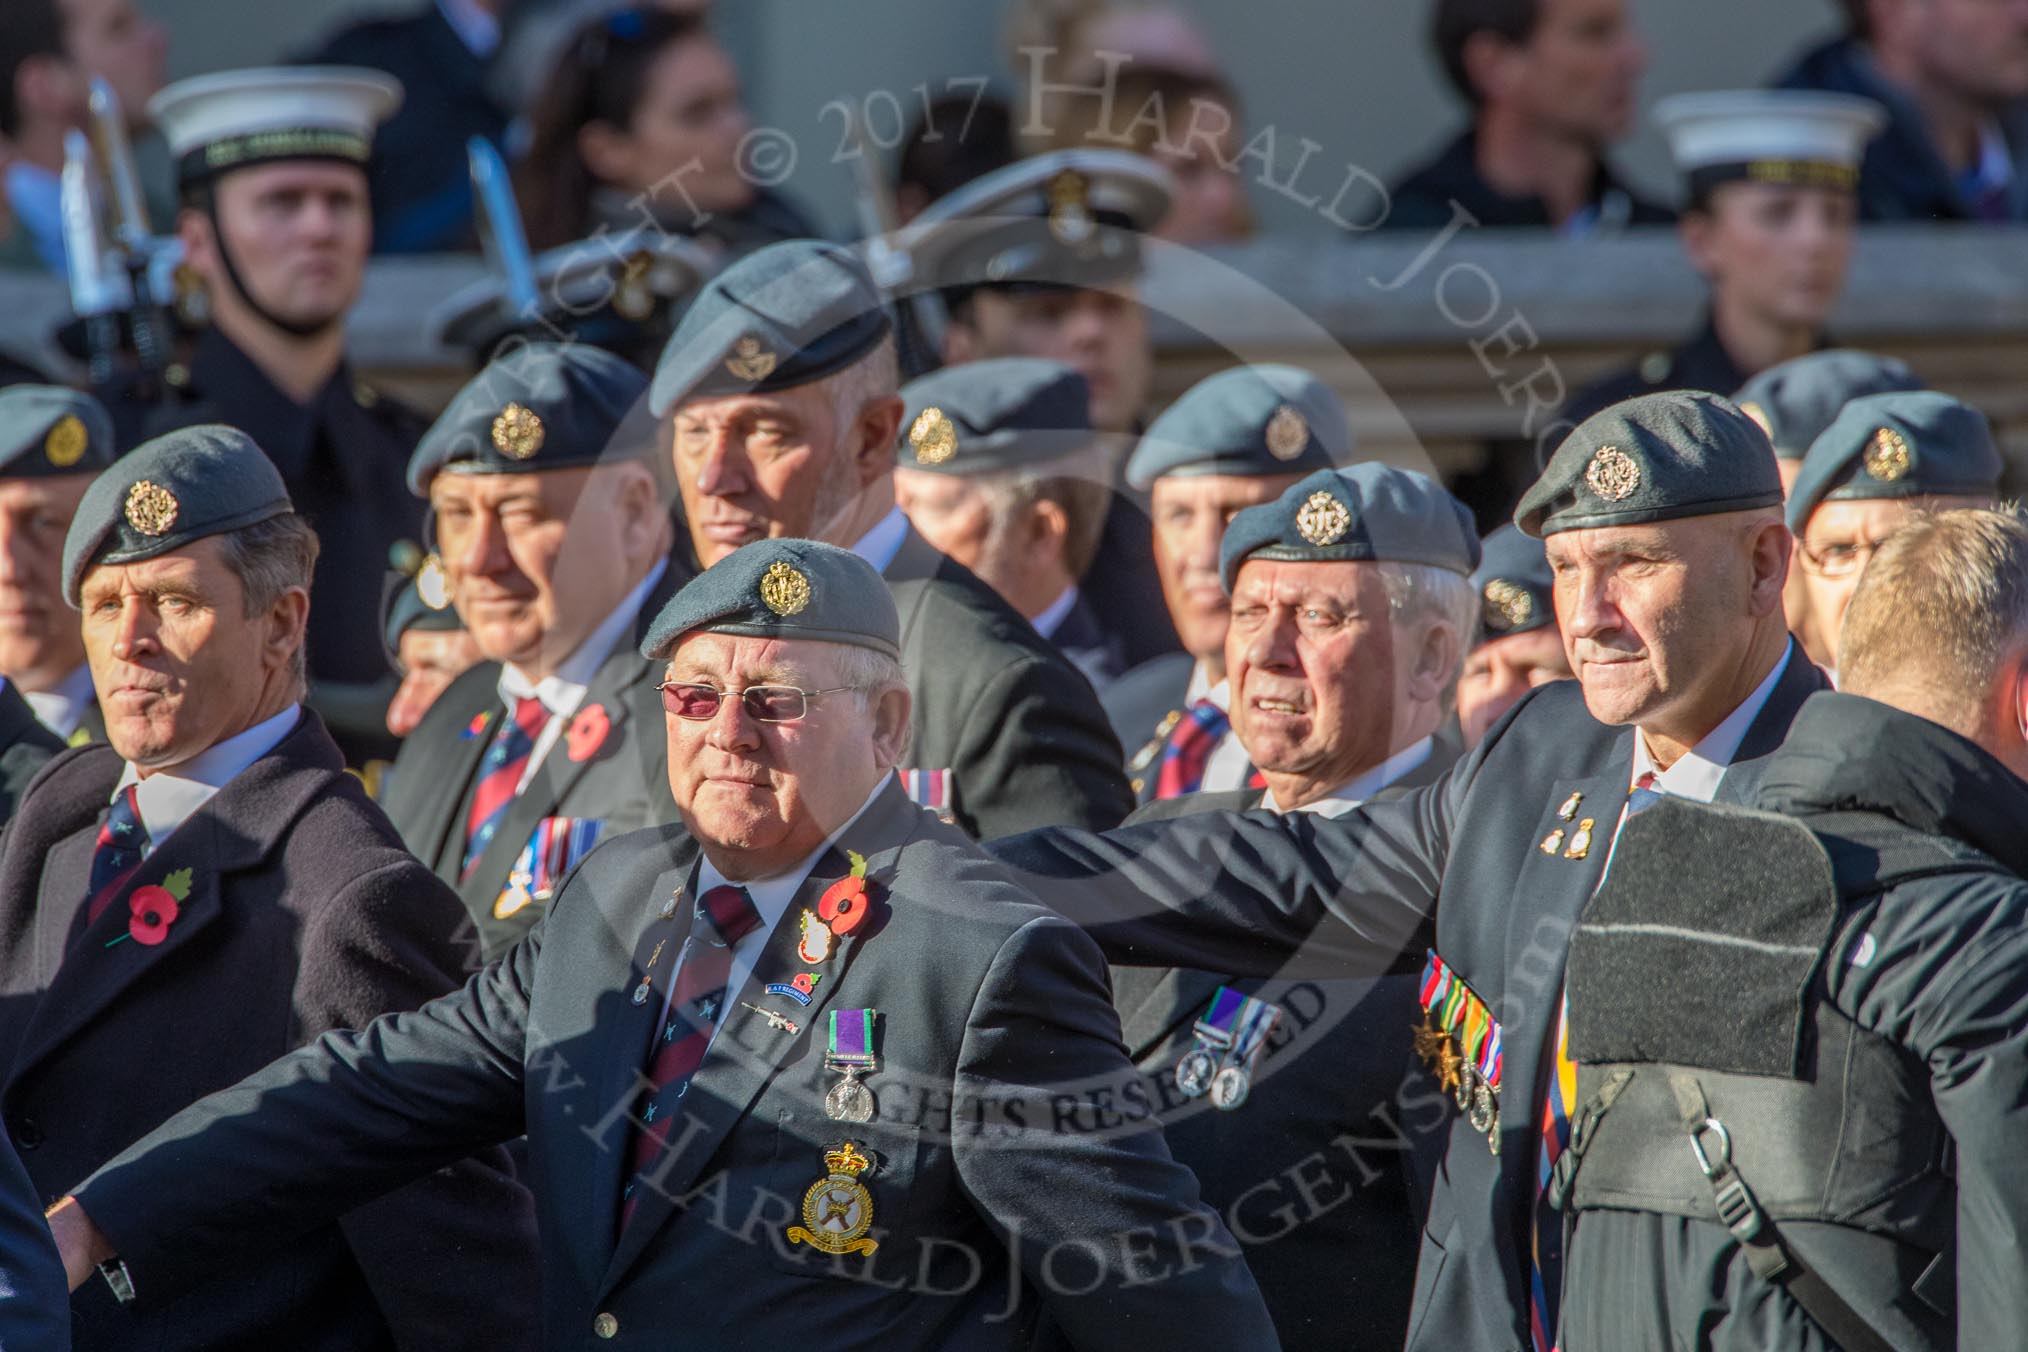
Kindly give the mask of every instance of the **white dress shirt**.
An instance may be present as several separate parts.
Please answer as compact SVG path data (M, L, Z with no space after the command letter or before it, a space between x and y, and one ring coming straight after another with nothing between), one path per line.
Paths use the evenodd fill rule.
M1655 771L1657 791L1706 803L1713 801L1723 775L1735 757L1750 726L1763 709L1796 650L1794 642L1747 699L1666 771L1656 771L1643 733L1636 729L1630 783L1637 782L1646 773Z
M537 698L549 714L515 789L517 794L524 790L584 700L589 684L618 641L629 631L648 594L666 570L666 561L658 561L644 578L552 674L535 682L513 664L503 664L497 684L498 694L511 719L517 698Z
M762 922L734 946L725 997L728 1002L737 1000L773 929L780 922L817 861L850 830L894 776L892 770L883 776L852 816L794 868L772 877L732 885L744 887ZM700 850L693 904L712 888L730 882ZM688 953L687 941L670 973L662 1007L662 1020L667 1021L681 966ZM720 1010L716 1022L722 1027L727 1011Z
M59 737L67 739L76 731L86 710L95 698L95 689L88 665L82 664L60 682L54 690L36 692L20 691L39 721Z
M142 851L144 859L233 779L271 751L296 726L301 706L292 703L284 711L217 744L177 766L147 774L128 762L109 802L131 785L136 785L136 797L146 839Z
M1376 794L1417 769L1427 761L1433 750L1433 736L1425 736L1375 767L1353 778L1324 797L1288 811L1310 812L1330 817L1339 817L1359 806ZM1286 811L1275 802L1272 789L1267 789L1259 808L1281 813Z
M851 546L851 552L858 555L883 575L899 550L907 535L909 527L908 519L897 505L877 524Z

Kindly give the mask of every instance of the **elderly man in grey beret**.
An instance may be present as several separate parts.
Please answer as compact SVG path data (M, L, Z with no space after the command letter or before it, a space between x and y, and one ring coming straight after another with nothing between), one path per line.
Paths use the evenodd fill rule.
M26 699L36 718L60 739L85 741L103 733L77 621L61 595L61 559L64 537L87 486L114 458L114 433L110 417L93 396L56 386L18 385L0 391L0 555L6 565L0 579L0 676Z
M594 852L531 934L457 996L299 1052L188 1111L79 1189L77 1213L61 1234L72 1269L118 1255L142 1285L186 1283L264 1237L410 1179L444 1157L525 1131L541 1210L545 1348L810 1345L833 1349L1023 1348L1041 1316L1077 1347L1275 1345L1265 1308L1233 1241L1147 1118L1052 1108L1130 1081L1096 946L1017 888L969 840L911 802L894 775L911 727L898 614L882 578L852 552L808 540L759 540L735 551L687 584L659 614L640 650L663 667L670 785L680 820L626 835Z
M649 405L665 429L696 560L706 568L755 539L806 537L850 548L886 577L901 615L901 659L915 695L911 744L902 765L905 790L980 839L1059 822L1101 827L1116 824L1132 806L1117 745L1089 683L997 593L922 539L896 504L894 477L903 412L893 331L870 274L849 251L813 241L791 241L754 252L714 278L687 312L655 371ZM907 431L912 441L956 435L925 411Z
M1561 1271L1560 1216L1542 1188L1575 1120L1560 1011L1568 939L1603 870L1624 811L1637 789L1707 801L1746 802L1804 700L1827 683L1787 635L1780 600L1792 542L1780 516L1781 484L1766 433L1724 398L1673 392L1628 400L1588 418L1558 449L1519 507L1517 525L1547 542L1559 624L1578 679L1535 689L1444 777L1393 802L1366 802L1338 815L1204 813L1098 835L1053 829L999 844L996 851L1030 871L1055 905L1089 923L1111 960L1271 976L1288 971L1350 976L1420 963L1428 1025L1413 1038L1459 1098L1429 1212L1408 1345L1414 1351L1554 1346Z
M319 715L305 706L304 646L317 541L264 452L242 431L202 425L144 443L92 481L65 539L63 597L82 612L83 639L106 722L107 744L75 748L54 759L23 800L0 850L0 992L0 1112L41 1197L59 1198L98 1166L192 1101L324 1033L417 1005L456 987L463 975L457 898L415 860L351 774ZM167 1299L116 1268L72 1299L78 1348L200 1349L234 1345L532 1347L533 1212L502 1151L489 1150L397 1194L339 1217L300 1224L255 1255L242 1271Z

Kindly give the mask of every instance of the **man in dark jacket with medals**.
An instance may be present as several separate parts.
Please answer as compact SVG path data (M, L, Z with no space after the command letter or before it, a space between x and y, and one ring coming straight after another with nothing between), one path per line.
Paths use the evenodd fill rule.
M1578 1352L1646 1346L1724 1352L1772 1347L1877 1352L2016 1347L2028 1338L2028 1293L2017 1262L2028 1198L2017 1146L2028 1125L2028 856L2020 826L2028 809L2028 527L2014 512L1966 509L1920 518L1889 539L1872 560L1845 621L1843 692L1808 700L1752 801L1784 818L1661 802L1631 820L1621 844L1630 851L1587 910L1570 958L1570 1024L1582 1142L1556 1180L1569 1232L1562 1347Z
M1536 689L1435 785L1337 816L1207 813L1100 834L1056 829L998 844L997 853L1025 868L1056 905L1086 922L1113 963L1191 967L1250 975L1369 975L1403 966L1424 972L1420 997L1433 1025L1417 1047L1453 1070L1467 1111L1456 1120L1431 1199L1407 1346L1442 1351L1554 1346L1560 1256L1536 1180L1567 1138L1570 1111L1557 1068L1564 955L1578 913L1598 882L1625 804L1638 783L1701 800L1746 801L1804 699L1826 683L1787 637L1780 602L1791 542L1779 514L1781 487L1766 434L1717 396L1667 393L1630 401L1593 417L1562 445L1519 509L1517 525L1547 539L1560 627L1578 679Z

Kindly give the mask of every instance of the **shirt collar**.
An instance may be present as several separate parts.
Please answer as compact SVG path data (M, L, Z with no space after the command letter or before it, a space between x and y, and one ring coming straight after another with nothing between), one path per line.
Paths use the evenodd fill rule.
M1225 707L1226 692L1230 689L1222 682L1215 685L1210 679L1205 664L1200 660L1193 665L1184 698L1185 708L1193 705L1202 699L1216 698L1221 708Z
M1051 638L1077 602L1080 594L1078 586L1071 584L1058 598L1032 619L1031 624L1042 637Z
M68 738L78 727L88 706L95 697L95 690L88 665L81 664L52 690L39 692L20 691L40 722L60 738Z
M1415 770L1427 761L1433 750L1433 736L1427 735L1378 765L1362 773L1322 798L1293 809L1284 809L1275 802L1272 788L1265 792L1260 807L1278 813L1286 811L1310 812L1329 817L1343 815Z
M157 847L231 781L268 753L296 726L301 706L292 703L282 712L212 746L179 765L142 777L137 766L127 763L109 802L131 785L137 785L136 794L142 823L152 847Z
M818 860L841 839L864 814L895 776L890 770L878 782L853 815L795 867L773 877L733 885L744 886L763 923L754 933L765 936L778 923ZM730 882L700 850L696 894L701 897L708 889Z
M1666 771L1656 771L1642 732L1636 731L1631 782L1637 782L1644 774L1654 771L1656 786L1662 793L1708 803L1715 799L1720 781L1736 754L1755 718L1760 714L1796 651L1793 642L1750 696Z
M568 716L576 711L601 665L638 615L649 591L656 585L666 568L666 560L658 561L593 632L549 676L534 682L513 663L503 664L496 686L502 703L510 708L517 699L532 697L539 699L552 716Z
M438 0L438 8L446 22L467 49L475 56L483 60L490 57L499 47L501 39L500 23L496 17L471 0Z
M884 575L906 537L909 523L898 504L877 524L851 546L851 550Z

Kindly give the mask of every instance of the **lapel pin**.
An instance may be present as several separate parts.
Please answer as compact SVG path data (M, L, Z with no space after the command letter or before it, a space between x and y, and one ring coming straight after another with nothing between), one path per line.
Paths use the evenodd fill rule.
M1581 792L1573 791L1559 807L1557 811L1558 820L1568 822L1574 818L1584 796Z
M1571 834L1564 857L1568 859L1584 859L1592 842L1594 819L1586 817L1579 822L1577 829Z
M1553 856L1561 847L1565 834L1563 828L1559 827L1554 829L1544 838L1539 847L1544 854Z
M793 1035L799 1034L802 1026L778 1012L741 1001L741 1007L750 1010L760 1017L776 1030Z

